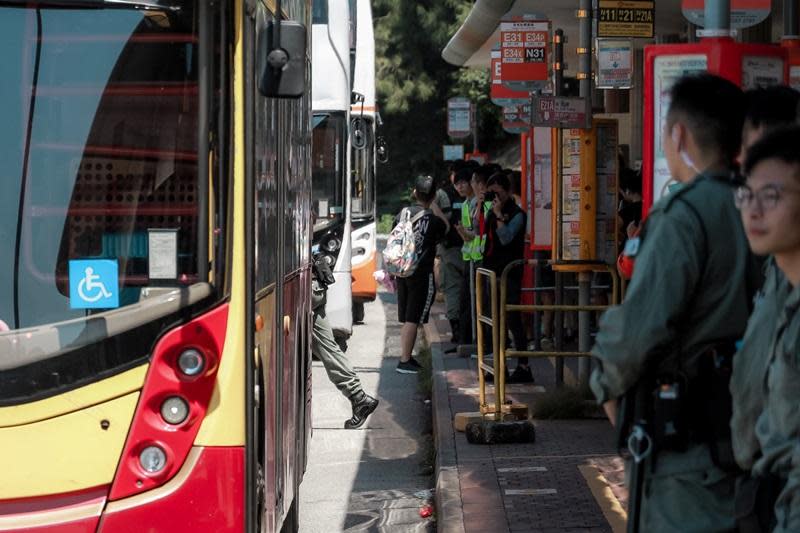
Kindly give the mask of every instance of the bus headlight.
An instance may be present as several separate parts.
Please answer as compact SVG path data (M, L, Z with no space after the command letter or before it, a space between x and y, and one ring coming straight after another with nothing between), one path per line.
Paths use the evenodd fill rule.
M160 411L162 418L168 423L174 425L181 424L188 417L189 411L189 407L186 401L182 398L178 396L170 396L162 403Z
M189 377L194 377L201 373L205 367L205 357L196 349L191 348L183 351L178 358L178 367L183 374Z
M326 240L323 244L323 248L329 252L334 252L338 251L341 246L341 241L336 237L332 236Z
M159 473L166 465L166 454L159 446L151 445L142 450L139 456L139 462L144 471L151 474Z

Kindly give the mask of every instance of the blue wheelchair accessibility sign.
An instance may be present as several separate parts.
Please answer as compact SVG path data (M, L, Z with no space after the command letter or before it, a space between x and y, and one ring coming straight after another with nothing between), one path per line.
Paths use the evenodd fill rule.
M116 260L69 260L70 305L71 309L107 309L119 307L118 272L118 264Z

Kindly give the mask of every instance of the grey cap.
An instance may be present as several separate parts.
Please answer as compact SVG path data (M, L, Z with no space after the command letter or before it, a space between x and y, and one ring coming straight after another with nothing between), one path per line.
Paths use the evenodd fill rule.
M432 193L435 189L435 185L433 177L426 175L421 175L416 177L415 184L415 190L420 193L424 194L428 194Z

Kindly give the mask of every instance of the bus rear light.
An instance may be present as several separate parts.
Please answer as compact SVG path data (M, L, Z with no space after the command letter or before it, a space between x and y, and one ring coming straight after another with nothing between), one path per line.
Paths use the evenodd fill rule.
M163 470L166 465L167 459L165 452L159 447L154 444L143 449L139 455L139 463L143 470L149 474L155 474Z
M178 358L178 368L186 377L194 377L201 373L205 367L205 359L202 353L195 349L191 348L181 352Z
M193 444L207 410L214 389L220 357L223 349L229 306L225 304L167 333L154 345L150 365L111 489L109 499L116 500L134 495L162 485L180 470Z
M189 407L185 400L178 396L170 396L161 405L160 411L163 419L168 423L174 425L179 425L187 419L189 412Z

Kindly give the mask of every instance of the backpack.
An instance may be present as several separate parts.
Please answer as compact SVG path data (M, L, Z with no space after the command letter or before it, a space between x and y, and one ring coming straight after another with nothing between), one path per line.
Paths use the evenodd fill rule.
M386 271L394 276L403 278L411 276L415 271L419 262L419 253L416 249L413 226L416 222L429 212L426 208L412 217L409 208L404 208L399 215L399 222L392 230L388 238L386 246L382 253Z

